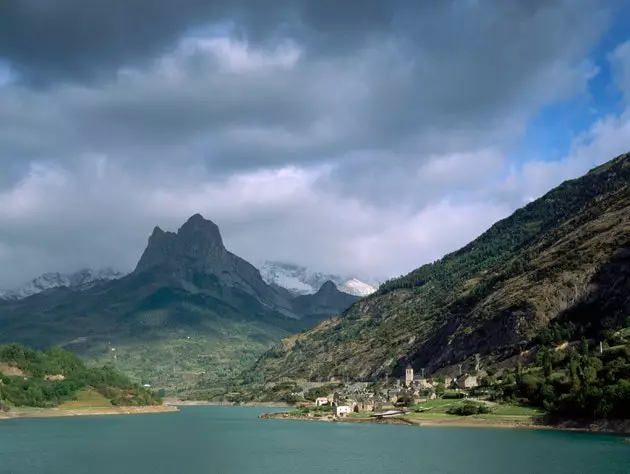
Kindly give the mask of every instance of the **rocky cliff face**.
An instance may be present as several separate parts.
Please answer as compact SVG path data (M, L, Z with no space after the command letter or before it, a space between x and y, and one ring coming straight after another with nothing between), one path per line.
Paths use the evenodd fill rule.
M290 304L284 296L264 282L258 270L248 262L228 251L225 247L218 227L215 223L197 214L189 218L186 222L176 233L163 231L157 226L149 239L148 244L135 269L134 276L150 272L161 275L173 284L180 284L187 288L195 287L197 290L217 292L216 282L222 288L242 292L260 300L264 304L280 310L287 315ZM207 277L213 277L210 281Z

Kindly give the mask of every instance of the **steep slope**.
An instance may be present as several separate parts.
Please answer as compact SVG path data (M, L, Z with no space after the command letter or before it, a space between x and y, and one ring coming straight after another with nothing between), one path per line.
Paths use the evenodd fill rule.
M93 285L120 278L124 276L124 273L116 271L108 267L98 269L82 269L76 272L67 274L63 273L53 272L46 273L17 288L6 290L0 290L0 299L10 299L14 300L21 299L55 288L66 287L73 289L86 289Z
M101 362L111 362L138 379L150 380L153 386L166 385L190 386L200 382L209 383L238 374L243 366L253 362L264 350L282 337L305 328L312 320L295 311L286 294L266 284L257 269L226 249L217 225L195 214L175 233L155 228L135 270L125 277L81 290L64 287L47 291L18 301L0 302L0 342L20 342L36 348L59 345ZM346 305L321 315L320 319L347 309Z
M630 155L623 155L576 180L568 181L494 226L470 244L436 262L419 268L408 275L385 283L376 294L358 301L344 315L327 321L310 331L285 339L260 360L256 369L270 379L284 375L319 378L342 374L359 378L401 373L406 363L433 372L463 363L465 369L477 353L487 364L509 359L527 349L542 329L555 321L569 337L597 334L606 328L620 326L630 311Z
M366 296L376 291L375 287L356 278L348 278L320 272L314 272L303 266L282 262L266 261L260 265L260 271L263 278L268 284L279 286L288 290L294 295L307 295L317 293L323 284L330 280L336 284L338 289L345 293L356 296Z

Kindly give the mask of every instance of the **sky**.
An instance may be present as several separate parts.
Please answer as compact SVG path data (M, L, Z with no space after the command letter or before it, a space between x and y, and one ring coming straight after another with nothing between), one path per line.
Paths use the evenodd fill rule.
M500 219L562 182L630 150L630 29L630 0L363 0L276 0L268 3L255 0L106 0L3 0L0 11L0 288L10 288L43 272L107 266L122 270L133 269L154 226L175 231L191 214L200 213L220 226L227 248L253 263L277 259L348 276L382 279L403 274L466 244Z

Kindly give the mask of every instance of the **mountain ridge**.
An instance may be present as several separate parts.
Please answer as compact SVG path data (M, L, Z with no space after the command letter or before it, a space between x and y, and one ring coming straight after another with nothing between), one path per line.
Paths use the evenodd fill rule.
M595 334L623 323L623 314L630 312L630 268L630 187L630 154L624 154L577 179L568 181L494 225L471 243L433 263L421 267L402 277L385 282L377 292L357 302L340 316L327 320L310 330L282 341L260 359L255 370L264 372L268 378L301 377L324 379L342 374L361 379L402 374L407 364L428 372L455 371L460 364L472 371L477 353L485 364L515 364L535 342L539 332L554 322L573 329L572 337ZM595 316L580 308L604 308Z

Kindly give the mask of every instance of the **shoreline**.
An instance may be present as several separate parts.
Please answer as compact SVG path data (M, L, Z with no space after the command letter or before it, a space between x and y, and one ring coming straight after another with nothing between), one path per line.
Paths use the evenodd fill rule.
M196 400L184 400L170 399L166 400L165 399L163 404L176 407L181 406L225 406L246 407L281 408L292 408L292 406L281 402L245 402L241 403L233 402L210 401Z
M67 408L15 408L6 413L0 413L0 421L5 420L32 418L49 418L79 416L101 416L124 415L136 415L175 412L179 411L177 407L166 405L154 405L152 406L139 406L119 407L77 408L73 409Z
M361 423L380 424L403 425L421 427L485 428L521 429L540 430L553 430L592 433L599 434L611 434L625 436L630 435L630 420L602 420L587 422L581 422L573 420L566 420L555 423L544 423L534 417L479 418L465 417L424 418L403 417L399 416L386 418L364 417L351 417L335 418L329 415L324 417L312 417L301 415L295 415L288 412L278 412L274 413L263 413L258 417L262 419L270 419L312 421L338 423Z

